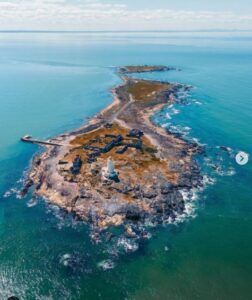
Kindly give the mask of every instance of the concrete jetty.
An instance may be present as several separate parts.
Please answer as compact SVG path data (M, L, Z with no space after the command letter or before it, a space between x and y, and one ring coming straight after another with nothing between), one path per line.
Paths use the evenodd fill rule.
M36 139L35 139L31 136L30 135L26 135L22 137L21 140L23 142L42 145L49 146L47 145L52 146L62 146L64 145L56 142L53 142L49 140L50 141L44 141Z

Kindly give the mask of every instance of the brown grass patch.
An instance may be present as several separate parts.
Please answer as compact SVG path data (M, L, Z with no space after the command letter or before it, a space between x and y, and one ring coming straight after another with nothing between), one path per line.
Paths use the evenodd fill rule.
M97 166L98 171L104 166L105 166L109 157L112 157L116 169L119 173L120 178L126 181L130 180L132 184L142 183L143 184L148 184L148 180L153 181L153 176L161 175L171 182L176 182L177 178L177 174L170 170L169 169L168 161L161 161L155 154L157 150L145 135L141 139L143 144L143 151L132 148L128 148L126 152L122 154L115 153L120 147L115 147L110 151L106 153L103 153L98 157L96 162L94 162L92 167ZM63 159L69 162L72 162L78 154L82 158L83 162L81 173L83 176L83 180L89 180L93 187L99 179L100 174L94 175L91 171L91 165L87 161L90 151L83 148L84 145L89 145L101 148L113 139L104 136L108 134L118 135L120 134L125 138L124 142L133 143L138 139L126 137L129 132L130 131L114 122L112 128L101 128L95 131L81 135L75 138L71 143L73 147L70 151Z
M172 87L170 86L172 85L163 83L155 82L151 81L151 82L140 80L139 81L135 81L133 84L128 86L128 88L127 92L132 95L135 100L140 101L151 101L155 99L158 93L168 90Z
M151 72L164 69L166 67L162 66L126 66L121 69L128 71L126 72L130 73L145 72Z

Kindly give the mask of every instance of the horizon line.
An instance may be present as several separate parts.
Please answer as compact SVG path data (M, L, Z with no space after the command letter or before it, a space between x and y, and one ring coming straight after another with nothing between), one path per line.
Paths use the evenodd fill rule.
M182 30L33 30L13 29L7 29L5 30L0 30L0 33L161 33L172 32L176 33L183 32L189 32L187 33L194 32L200 32L204 33L213 32L215 33L220 32L252 32L252 29L202 29Z

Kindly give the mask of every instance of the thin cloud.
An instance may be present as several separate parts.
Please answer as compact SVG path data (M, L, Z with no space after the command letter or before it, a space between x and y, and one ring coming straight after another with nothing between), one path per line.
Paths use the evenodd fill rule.
M129 9L126 4L120 4L102 3L98 1L90 1L92 0L70 2L62 0L37 0L33 1L23 0L18 0L14 1L0 1L0 29L25 29L66 30L78 29L93 30L126 30L128 29L145 30L182 29L213 29L217 28L230 29L230 28L241 29L252 28L252 14L240 15L233 12L226 11L222 12L206 11L195 11L160 9L148 10L150 9L135 10Z

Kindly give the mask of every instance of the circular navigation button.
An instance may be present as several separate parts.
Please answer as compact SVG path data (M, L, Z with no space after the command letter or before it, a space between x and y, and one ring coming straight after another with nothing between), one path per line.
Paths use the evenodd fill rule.
M249 155L245 152L241 151L239 152L238 152L235 158L237 163L237 164L242 165L243 165L247 164L249 159Z

